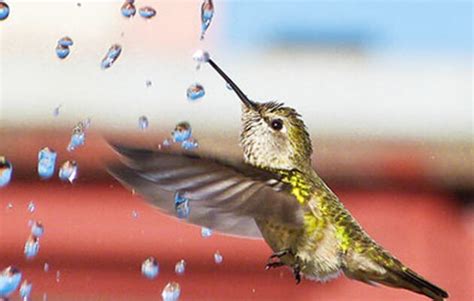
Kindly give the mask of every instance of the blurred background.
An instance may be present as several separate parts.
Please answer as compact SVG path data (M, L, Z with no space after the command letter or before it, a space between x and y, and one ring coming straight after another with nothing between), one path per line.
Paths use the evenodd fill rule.
M263 270L271 251L263 241L224 236L216 232L209 238L201 238L201 229L158 212L107 175L103 166L116 158L104 138L158 149L179 121L188 121L199 144L198 152L211 153L225 158L241 156L238 141L241 104L213 70L204 64L197 72L192 56L197 49L207 49L215 61L235 80L251 99L259 101L280 100L299 111L311 133L314 146L313 162L318 171L371 236L406 264L450 293L452 300L473 300L474 182L472 136L473 40L472 36L472 1L214 1L215 13L204 40L200 41L200 1L135 1L136 8L149 5L158 12L153 18L125 17L121 14L122 1L7 1L11 13L0 25L0 154L13 164L12 182L0 189L0 270L14 264L33 285L32 300L157 300L169 280L181 284L181 300L426 300L403 290L371 287L342 277L326 284L304 281L296 287L289 269ZM59 153L54 178L42 181L37 174L38 151L46 145ZM38 255L28 261L22 251L30 232L29 220L41 221L45 230ZM71 152L66 150L75 124L90 117L84 145ZM78 161L78 178L71 184L57 179L58 165L66 160ZM148 256L156 257L160 265L160 276L150 281L140 274L141 263ZM122 45L122 53L110 68L101 70L101 61L112 43ZM60 60L55 52L58 39L68 35L74 42L67 58ZM195 82L202 84L206 96L193 102L186 99L186 89ZM176 275L173 267L182 258L187 262L185 275ZM146 116L150 125L144 130L139 128L139 116ZM224 261L216 265L213 255L218 250ZM16 291L10 300L21 299Z

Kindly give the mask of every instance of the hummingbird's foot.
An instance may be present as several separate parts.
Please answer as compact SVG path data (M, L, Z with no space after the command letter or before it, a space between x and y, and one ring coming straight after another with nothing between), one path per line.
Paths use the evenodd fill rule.
M273 261L275 262L270 262L265 266L265 270L268 270L273 268L277 268L286 265L282 262L280 261Z
M274 258L280 258L286 255L291 253L290 250L291 249L286 249L279 251L272 254L269 258L269 260L273 259Z
M266 270L268 270L272 268L276 268L286 265L282 262L281 261L281 257L282 257L291 253L289 249L285 249L280 251L279 251L272 254L268 259L267 265L265 267Z
M301 281L301 273L300 266L297 262L293 267L293 274L296 281L296 284L299 284Z

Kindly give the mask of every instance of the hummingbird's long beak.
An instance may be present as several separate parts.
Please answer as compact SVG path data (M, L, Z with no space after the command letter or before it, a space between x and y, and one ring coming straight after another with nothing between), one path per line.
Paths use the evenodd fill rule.
M208 62L230 86L237 95L242 102L247 108L256 109L256 103L250 100L241 90L227 75L212 59L208 59Z

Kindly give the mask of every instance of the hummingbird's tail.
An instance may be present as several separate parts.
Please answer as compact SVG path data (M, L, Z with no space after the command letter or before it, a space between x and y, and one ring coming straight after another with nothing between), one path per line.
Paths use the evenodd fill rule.
M382 249L376 248L378 252L378 256L373 257L368 254L352 254L351 258L346 258L346 265L344 269L345 274L350 278L372 284L378 283L392 287L406 289L416 293L425 295L435 301L442 301L448 297L448 293L444 290L426 280L412 270L405 266L398 260Z

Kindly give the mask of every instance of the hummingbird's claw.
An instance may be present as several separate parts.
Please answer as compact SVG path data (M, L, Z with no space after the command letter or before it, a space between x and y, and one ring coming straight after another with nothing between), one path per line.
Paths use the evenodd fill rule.
M265 270L268 270L273 268L277 268L285 265L284 264L284 263L280 261L275 261L277 262L271 262L267 263L266 267L265 265Z
M269 258L270 259L276 258L280 258L290 253L290 250L289 249L286 249L279 251L272 254Z
M293 267L293 274L295 278L296 282L296 284L298 284L302 281L301 280L300 265L299 264L295 264Z
M292 252L288 249L284 249L284 250L279 251L272 254L268 259L267 265L265 266L265 270L268 270L272 268L277 268L285 265L284 263L280 261L281 257L282 257L291 253Z

